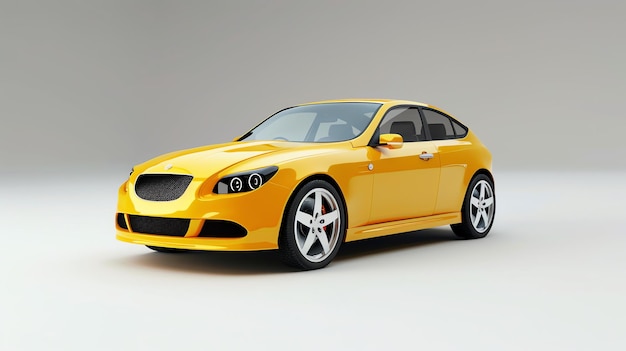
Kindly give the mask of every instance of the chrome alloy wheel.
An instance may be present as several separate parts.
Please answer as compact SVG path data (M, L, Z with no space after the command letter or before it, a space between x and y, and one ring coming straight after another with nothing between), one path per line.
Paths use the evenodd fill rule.
M332 193L323 188L315 188L306 193L298 205L295 216L294 227L293 231L298 249L304 258L311 262L320 262L324 260L334 251L341 233L341 208Z
M473 228L479 233L483 233L490 228L491 223L493 219L495 207L493 187L485 180L479 180L472 190L470 200L470 217Z

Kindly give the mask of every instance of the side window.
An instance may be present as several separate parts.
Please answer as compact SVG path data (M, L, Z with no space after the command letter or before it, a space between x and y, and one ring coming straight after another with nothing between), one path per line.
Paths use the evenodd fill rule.
M466 136L468 131L466 127L462 125L453 119L451 119L455 133L457 138L462 138Z
M457 137L455 133L455 129L450 118L440 113L433 110L427 109L422 109L430 134L432 140L437 140L454 139ZM460 124L458 127L461 128Z
M380 134L385 134L389 133L400 134L402 137L404 142L413 142L426 140L419 112L417 108L409 107L402 107L393 109L387 112L380 125Z

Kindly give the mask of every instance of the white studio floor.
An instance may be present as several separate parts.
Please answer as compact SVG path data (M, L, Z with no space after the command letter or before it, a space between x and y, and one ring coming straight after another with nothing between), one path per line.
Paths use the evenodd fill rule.
M169 255L154 253L143 247L115 241L113 226L116 192L122 177L104 177L90 181L74 179L33 179L0 187L3 226L0 250L0 350L223 350L227 349L296 350L626 350L626 173L529 173L496 173L498 205L495 225L488 238L471 241L456 240L446 227L347 244L327 269L300 273L284 267L273 252L249 253L225 253L215 252Z

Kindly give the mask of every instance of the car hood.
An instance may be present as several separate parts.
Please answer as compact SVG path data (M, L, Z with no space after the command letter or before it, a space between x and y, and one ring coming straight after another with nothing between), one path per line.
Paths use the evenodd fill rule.
M330 144L310 143L301 143L262 141L254 141L252 142L233 142L207 146L174 152L160 156L135 167L135 171L139 173L149 173L153 174L164 173L190 174L199 177L205 178L229 168L235 168L245 162L250 163L250 169L279 164L294 158L300 158L334 152Z

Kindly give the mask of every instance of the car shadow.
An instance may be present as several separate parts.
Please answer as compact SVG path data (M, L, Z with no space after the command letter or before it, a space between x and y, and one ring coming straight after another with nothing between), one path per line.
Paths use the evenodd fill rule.
M170 253L148 252L144 254L125 258L124 265L133 264L147 268L203 274L226 275L278 274L283 273L296 272L297 270L283 264L280 260L276 250L269 251L241 252L195 251L180 253Z
M268 251L246 252L222 252L194 251L182 253L166 253L150 252L140 255L124 258L124 265L132 264L148 268L196 273L201 274L236 275L276 274L300 272L300 270L284 265L280 260L277 249ZM458 239L449 229L435 228L345 243L334 260L339 261L353 260L361 257L387 253L402 250L409 250Z
M342 246L340 251L335 259L335 261L356 259L365 256L388 253L393 251L408 250L449 241L460 240L449 228L433 228L428 229L368 239L345 243Z

